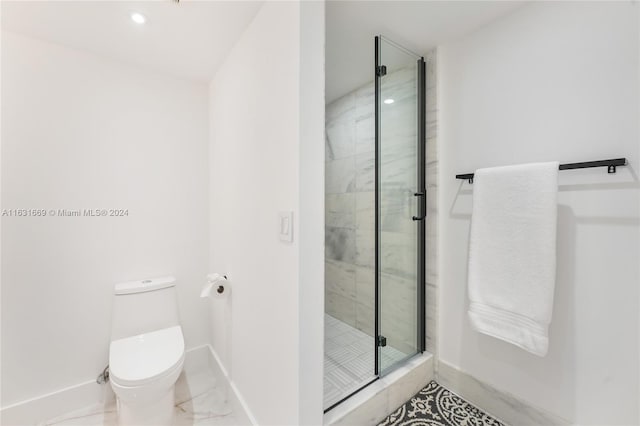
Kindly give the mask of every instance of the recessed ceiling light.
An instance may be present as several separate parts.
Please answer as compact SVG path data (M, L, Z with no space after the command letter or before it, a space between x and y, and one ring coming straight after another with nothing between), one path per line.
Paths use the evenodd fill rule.
M146 17L140 13L136 12L132 12L130 16L133 21L138 24L144 24L146 21Z
M385 99L384 102L386 104L390 104L394 103L394 99L388 98L389 99Z

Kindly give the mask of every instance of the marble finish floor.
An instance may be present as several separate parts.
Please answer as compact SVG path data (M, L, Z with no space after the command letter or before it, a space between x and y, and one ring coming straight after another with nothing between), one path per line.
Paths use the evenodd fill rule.
M365 333L325 313L325 342L324 365L324 409L329 407L375 378L374 371L374 339ZM382 356L382 365L391 365L407 357L407 355L387 345L384 349Z
M397 409L377 426L456 426L463 425L486 426L506 426L485 412L435 382L431 381L428 385L419 392L403 405Z
M250 421L225 380L216 378L212 370L205 369L192 372L183 372L176 383L175 396L175 418L174 425L179 426L199 425L206 426L236 426L251 425ZM63 415L40 424L41 425L72 426L117 426L117 416L115 400L112 396L104 405L97 405Z

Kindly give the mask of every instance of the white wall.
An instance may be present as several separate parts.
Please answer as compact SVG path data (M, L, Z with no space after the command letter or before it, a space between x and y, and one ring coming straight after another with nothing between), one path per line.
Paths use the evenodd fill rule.
M208 267L208 192L207 87L167 77L63 47L2 32L2 208L70 209L113 208L129 209L129 216L117 218L63 217L2 218L2 406L97 378L108 359L113 285L118 282L171 274L177 277L181 318L188 349L208 342L207 306L197 297Z
M298 314L299 330L299 386L298 390L300 402L298 425L322 425L323 405L324 329L324 192L325 75L324 71L325 57L325 1L305 1L300 3L300 155L299 216L300 220L299 301Z
M322 68L318 58L307 58L301 65L301 51L306 45L322 58L321 35L307 32L322 25L323 13L315 17L306 12L318 6L302 6L296 2L267 2L242 36L212 81L210 88L210 208L211 270L227 273L234 286L231 300L213 305L213 346L259 424L296 424L313 419L319 424L321 417L322 325L322 232L323 163ZM294 242L287 244L278 240L278 211L294 211ZM301 39L301 12L310 25ZM304 397L313 399L300 409ZM303 82L317 85L301 89ZM301 372L301 364L313 370ZM301 69L307 70L301 78Z
M631 2L549 2L529 5L457 41L439 48L441 143L441 282L439 347L441 360L533 405L580 424L638 424L638 285L640 278L637 263L640 256L639 208L638 47L638 4ZM467 317L466 268L472 194L469 184L453 179L456 173L472 172L475 168L549 160L572 162L612 158L626 156L630 163L613 176L600 169L561 172L559 179L558 260L555 302L550 332L550 348L547 356L541 359L506 343L472 331Z

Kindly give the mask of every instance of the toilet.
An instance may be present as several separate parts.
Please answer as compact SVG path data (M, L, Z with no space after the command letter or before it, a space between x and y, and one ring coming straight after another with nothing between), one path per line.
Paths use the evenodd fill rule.
M167 426L173 425L175 384L183 368L185 355L183 334L179 321L174 277L162 277L153 279L120 283L115 286L115 291L109 361L110 382L117 399L118 424L124 426L140 426L144 425Z

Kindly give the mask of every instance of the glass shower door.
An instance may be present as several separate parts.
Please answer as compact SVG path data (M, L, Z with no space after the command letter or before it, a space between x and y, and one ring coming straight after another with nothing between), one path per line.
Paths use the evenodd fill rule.
M376 373L382 375L407 358L424 350L424 298L424 217L426 213L424 175L425 161L424 154L424 59L380 36L376 38L376 82L375 86L376 120L376 174L375 189L376 201L376 302L377 306L376 337Z

